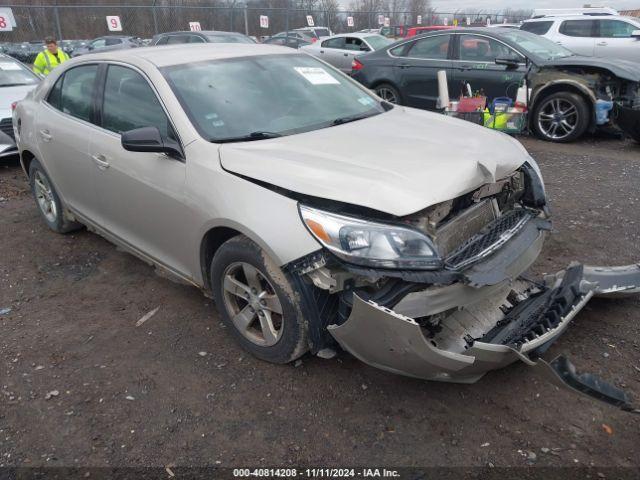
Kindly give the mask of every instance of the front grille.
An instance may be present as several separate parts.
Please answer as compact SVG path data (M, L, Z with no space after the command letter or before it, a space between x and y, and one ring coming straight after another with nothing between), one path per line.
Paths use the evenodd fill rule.
M489 225L481 232L473 237L453 252L446 258L445 263L446 267L450 269L460 269L488 255L504 244L520 230L528 220L534 217L534 213L526 209L515 209L503 215Z
M15 137L11 118L6 118L1 120L0 121L0 131L1 131L6 134L14 141L15 141Z

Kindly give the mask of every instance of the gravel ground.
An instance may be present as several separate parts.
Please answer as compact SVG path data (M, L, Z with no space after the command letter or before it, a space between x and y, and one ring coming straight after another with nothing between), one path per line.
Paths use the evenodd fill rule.
M0 316L0 466L164 466L168 465L275 466L297 465L494 466L639 466L640 418L553 387L520 363L490 374L474 385L432 383L396 376L366 366L343 352L331 361L305 355L298 366L266 364L244 353L221 324L213 305L195 288L182 286L155 274L152 268L86 230L65 237L48 231L40 220L21 171L15 166L0 167L0 307L12 310ZM555 232L534 269L539 273L556 271L575 259L594 264L628 264L640 259L640 145L602 138L562 147L525 138L524 144L541 165L553 207ZM640 349L639 298L591 301L549 353L566 353L580 368L602 375L640 400ZM156 308L156 314L138 328L136 321Z

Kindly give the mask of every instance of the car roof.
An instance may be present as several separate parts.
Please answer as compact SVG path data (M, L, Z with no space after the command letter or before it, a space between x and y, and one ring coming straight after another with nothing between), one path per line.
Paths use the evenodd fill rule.
M559 20L557 21L570 20L592 20L596 19L601 20L613 20L617 19L638 20L633 17L629 17L617 15L609 15L605 14L601 15L583 15L577 14L575 15L565 15L549 16L530 19L524 21L524 23L528 23L544 21L552 21Z
M182 44L144 47L111 51L99 53L92 53L76 58L86 60L119 60L138 65L150 63L158 67L162 67L202 61L279 54L296 54L300 53L287 47L258 44L201 43L203 44Z

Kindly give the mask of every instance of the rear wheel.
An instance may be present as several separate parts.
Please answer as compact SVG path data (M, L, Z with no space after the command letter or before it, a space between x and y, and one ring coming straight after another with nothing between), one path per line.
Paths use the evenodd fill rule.
M582 136L588 128L589 122L589 109L584 98L577 94L565 91L552 94L539 100L534 107L533 111L532 126L534 131L541 139L553 142L562 143L571 142Z
M297 297L284 273L267 255L260 247L245 236L237 236L224 243L217 251L212 262L210 271L215 303L225 323L231 330L234 336L243 347L258 358L275 363L286 363L297 358L307 351L307 326L303 319Z
M376 94L384 100L390 103L395 104L402 105L402 100L401 96L399 92L396 88L389 84L381 84L376 86L374 90Z
M58 233L65 233L79 229L83 226L76 222L68 220L65 215L62 203L50 179L38 161L34 159L31 163L29 169L29 176L31 188L42 218L50 229Z

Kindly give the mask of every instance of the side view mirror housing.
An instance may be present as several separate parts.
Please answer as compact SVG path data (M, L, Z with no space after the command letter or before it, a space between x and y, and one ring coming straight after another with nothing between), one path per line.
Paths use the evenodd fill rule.
M638 39L640 39L640 29L639 29L631 32L631 37Z
M184 154L178 142L168 139L163 139L157 127L142 127L121 133L121 143L123 148L128 151L137 152L148 152L163 153L171 157L183 160Z
M514 58L496 58L494 62L498 65L503 65L508 67L509 68L517 68L519 64L518 60Z

